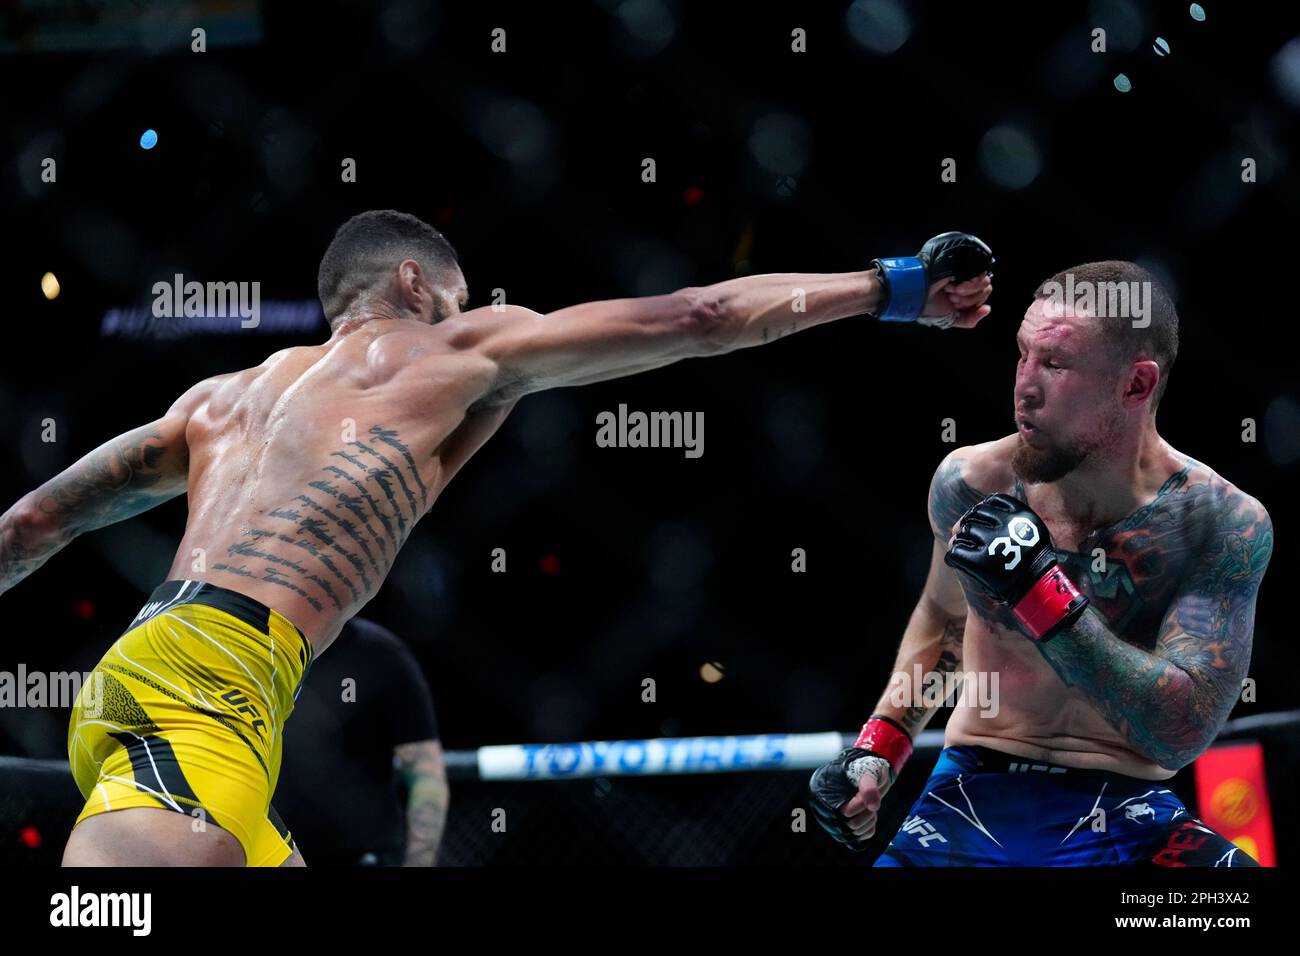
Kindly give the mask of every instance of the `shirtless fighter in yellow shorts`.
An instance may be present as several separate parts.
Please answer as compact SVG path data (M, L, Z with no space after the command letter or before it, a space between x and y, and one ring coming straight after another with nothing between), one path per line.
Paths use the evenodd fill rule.
M84 687L69 727L69 759L86 802L64 852L65 865L283 865L303 862L270 804L279 769L282 729L307 668L379 588L410 531L465 462L495 432L521 395L629 375L684 359L759 345L824 322L861 315L941 326L972 327L987 314L992 256L978 238L953 232L932 239L916 257L878 260L861 273L756 275L661 296L583 304L544 315L513 305L461 311L469 293L452 247L434 229L408 214L374 210L343 224L323 258L317 286L331 332L325 343L282 350L256 368L216 376L194 385L160 419L110 441L21 499L0 518L0 593L11 588L79 534L131 517L179 494L189 494L188 522L169 574Z

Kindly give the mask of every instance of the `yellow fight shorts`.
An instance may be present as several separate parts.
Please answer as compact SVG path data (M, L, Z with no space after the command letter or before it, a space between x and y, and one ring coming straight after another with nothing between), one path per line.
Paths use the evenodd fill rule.
M67 751L74 777L86 803L76 822L96 814L134 807L162 808L192 816L194 827L215 826L230 832L242 844L248 866L279 866L295 851L292 837L271 805L281 763L283 729L312 660L312 646L287 618L242 594L201 581L164 581L84 683L70 717Z

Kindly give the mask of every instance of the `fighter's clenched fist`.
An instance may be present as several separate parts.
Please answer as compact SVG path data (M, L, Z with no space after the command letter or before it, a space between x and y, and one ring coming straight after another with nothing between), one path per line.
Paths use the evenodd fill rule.
M1006 494L992 494L973 506L959 519L945 557L946 564L962 572L995 598L1009 604L1022 629L1034 640L1046 640L1078 618L1088 607L1088 598L1078 591L1061 569L1050 532L1040 517L1023 502Z
M942 328L954 327L972 328L991 311L984 303L991 292L991 275L995 260L990 247L974 235L956 231L940 234L927 241L915 257L885 258L873 260L883 283L884 303L877 313L881 321L913 321Z
M854 850L864 850L865 842L874 835L878 811L882 801L912 749L910 736L890 719L873 716L864 727L853 747L845 749L831 762L815 771L810 780L810 802L818 822L833 838Z

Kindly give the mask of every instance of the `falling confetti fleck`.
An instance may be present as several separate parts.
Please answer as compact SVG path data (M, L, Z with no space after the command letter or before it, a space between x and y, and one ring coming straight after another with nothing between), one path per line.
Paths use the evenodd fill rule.
M1192 18L1200 23L1206 20L1206 14L1204 9L1200 4L1192 3L1189 9L1189 12Z
M1164 56L1170 54L1170 47L1167 41L1160 37L1157 37L1153 44L1153 48L1158 56Z
M1121 73L1116 76L1113 82L1115 87L1118 91L1126 93L1130 91L1132 87L1130 80L1125 74Z
M154 129L146 129L140 138L140 146L144 149L148 150L153 148L158 142L158 135Z

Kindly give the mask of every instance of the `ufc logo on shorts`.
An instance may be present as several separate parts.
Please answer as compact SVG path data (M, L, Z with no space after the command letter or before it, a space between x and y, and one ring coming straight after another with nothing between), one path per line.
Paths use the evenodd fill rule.
M255 706L248 697L236 689L232 689L220 696L223 700L235 708L237 712L246 714L253 717L252 726L260 735L265 727L265 722L261 718Z
M1013 762L1008 765L1008 772L1021 772L1036 771L1052 773L1065 773L1067 769L1059 767L1050 767L1040 764L1033 764Z
M948 842L942 835L937 832L933 826L917 815L906 819L902 826L902 830L917 838L923 847L927 846L930 841Z

